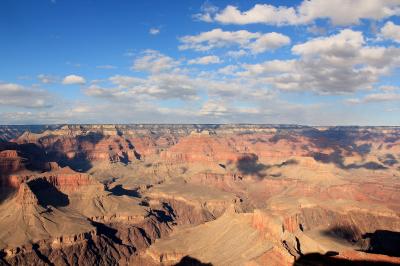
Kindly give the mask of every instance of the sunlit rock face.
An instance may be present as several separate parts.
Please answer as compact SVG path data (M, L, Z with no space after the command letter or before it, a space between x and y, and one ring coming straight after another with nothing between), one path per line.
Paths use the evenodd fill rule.
M62 125L61 126L1 127L0 158L0 264L21 265L183 265L190 263L197 265L332 265L339 263L360 265L377 262L393 265L400 261L400 127L330 127L318 128L297 126L253 125Z

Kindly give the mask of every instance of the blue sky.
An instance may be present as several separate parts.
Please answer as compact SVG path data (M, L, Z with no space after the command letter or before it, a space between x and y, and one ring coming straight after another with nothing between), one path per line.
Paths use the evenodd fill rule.
M0 124L90 123L288 123L318 125L400 125L400 2L396 0L227 1L130 1L5 0L0 2Z

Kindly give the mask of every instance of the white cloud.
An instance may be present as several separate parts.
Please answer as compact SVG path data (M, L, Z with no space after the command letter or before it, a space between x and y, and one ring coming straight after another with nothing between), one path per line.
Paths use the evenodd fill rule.
M371 94L367 95L364 99L365 102L373 102L392 101L400 101L400 94L392 93L374 93L376 94Z
M146 80L141 78L134 77L128 76L116 75L109 78L109 79L113 84L118 85L119 88L127 88L136 85L142 84L146 82Z
M263 34L257 32L253 33L246 30L232 31L224 31L219 28L207 32L203 32L197 35L187 36L181 37L180 40L182 44L179 47L180 50L186 50L191 49L197 51L207 51L213 49L235 46L239 46L240 48L248 50L255 54L261 53L269 50L273 50L290 43L290 38L282 34L274 32Z
M400 103L400 87L396 86L386 85L382 85L377 88L378 92L369 94L361 98L353 98L346 100L347 103L354 104L368 103L385 102L395 102L399 101Z
M383 91L388 92L399 90L400 92L400 87L397 86L383 85L379 87L379 90Z
M209 101L205 102L201 109L199 110L199 114L202 115L212 115L219 116L223 115L228 112L228 108L225 106L225 102L210 100L212 101Z
M200 11L202 12L194 15L192 16L197 20L207 22L212 22L213 20L212 16L218 11L218 7L215 6L207 2L206 2L201 6Z
M37 77L41 83L48 84L54 83L56 82L58 78L54 76L51 75L39 74Z
M276 7L271 5L265 4L256 4L253 8L247 11L243 12L239 11L237 7L229 5L223 10L215 15L214 20L221 23L226 24L237 24L242 25L254 23L276 24L280 25L285 24L296 24L297 17L295 9L291 7L290 8L284 7Z
M304 0L298 7L275 6L267 4L258 4L246 11L240 11L236 6L229 5L220 12L215 14L211 13L207 13L209 19L203 21L214 21L226 24L237 24L242 25L256 23L260 23L272 25L289 25L308 24L317 19L329 19L333 25L347 25L360 23L360 19L372 19L377 20L400 14L400 4L398 0L308 0Z
M85 89L85 93L90 96L101 98L106 98L110 100L124 101L141 100L173 99L190 100L197 100L198 98L197 94L198 86L194 80L187 76L180 74L175 74L159 73L148 77L147 79L143 79L127 76L114 76L109 79L116 87L106 88L96 85L92 85Z
M303 56L313 55L317 55L323 53L330 56L337 57L353 56L361 47L364 43L363 33L358 31L353 31L349 29L345 29L338 34L332 36L313 39L305 43L293 46L292 48L292 52Z
M262 53L269 50L274 50L282 46L284 46L290 44L290 38L287 36L279 33L273 32L269 33L268 33L261 36L255 41L249 45L249 50L250 48L251 52L255 54Z
M199 111L198 114L202 116L214 116L219 117L223 116L242 115L249 115L260 114L260 109L253 107L242 107L244 106L239 107L234 105L230 105L226 102L221 100L207 100L203 105Z
M152 73L159 73L165 71L169 71L174 68L178 66L180 63L172 58L168 56L164 55L157 51L153 50L146 50L143 55L135 59L131 68L132 70L149 72Z
M269 83L278 89L292 91L312 91L323 94L351 93L360 90L372 89L374 85L382 76L390 74L392 70L400 65L400 49L392 47L373 47L364 45L363 33L345 29L336 34L328 37L312 39L302 44L299 44L292 47L293 53L298 54L301 58L294 60L275 60L267 61L261 64L246 64L242 65L244 70L237 73L239 77L252 78L261 82Z
M232 31L224 31L218 28L207 32L203 32L197 35L187 36L181 37L180 40L183 44L179 46L179 49L184 50L192 49L198 51L207 51L216 48L227 47L235 44L241 46L245 46L249 44L251 40L257 39L260 35L259 33L253 33L246 30Z
M201 84L202 88L204 88L207 93L208 97L214 99L218 99L231 102L234 101L243 101L255 103L258 102L264 102L267 100L273 99L276 95L268 88L268 84L264 83L260 83L252 79L235 79L237 78L223 79L217 77L216 79L212 79L208 78L204 79L198 79L197 82Z
M335 25L347 25L360 23L360 19L369 19L378 20L395 15L400 14L400 2L397 0L332 0L328 1L324 0L313 0L309 1L303 1L298 8L299 23L308 23L319 18L327 18Z
M72 74L72 75L65 76L62 82L62 84L67 85L79 84L81 85L86 83L86 79L81 76L76 75Z
M353 104L369 103L378 102L395 102L400 101L400 94L396 93L372 93L374 94L369 94L362 98L361 99L357 98L348 99L346 102Z
M394 41L398 43L400 43L400 25L397 25L390 21L388 21L381 30L381 34L384 38L393 40Z
M273 60L258 64L243 64L243 68L246 70L238 73L238 75L244 77L248 77L260 75L266 75L276 73L283 73L287 72L288 73L294 71L296 67L296 60Z
M218 56L210 55L211 56L206 56L193 59L189 60L188 63L189 65L196 64L206 65L211 64L215 64L222 63L222 62Z
M234 75L238 69L239 67L236 65L229 65L219 69L218 72L219 73L225 75Z
M158 28L150 28L149 30L149 34L154 35L158 35L160 33L160 29Z
M52 106L52 99L51 95L47 92L43 90L38 89L28 88L18 84L10 83L0 83L0 105L9 106L21 107L26 108L48 108Z
M235 51L229 51L225 54L228 56L233 58L237 58L236 59L246 55L249 53L242 49L239 50Z

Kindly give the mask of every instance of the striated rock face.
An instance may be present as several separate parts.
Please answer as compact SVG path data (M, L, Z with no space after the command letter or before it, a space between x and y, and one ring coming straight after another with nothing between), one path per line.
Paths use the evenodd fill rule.
M23 169L22 158L18 156L18 154L16 150L2 150L4 151L0 151L0 167L1 171L0 174L3 178L4 177L10 174L18 171Z
M66 166L65 168L61 168L52 171L43 175L46 180L61 191L68 192L72 192L86 186L92 185L96 183L89 175L75 172Z
M32 191L29 186L25 183L22 183L19 187L16 197L16 202L20 205L24 207L32 205L36 205L38 204L38 200L36 196Z
M211 162L215 163L220 161L225 162L229 160L232 161L236 161L238 155L234 147L228 144L226 139L216 138L211 136L207 134L192 134L182 139L175 145L166 151L161 153L161 158L167 161L173 162L184 163L199 163L206 164Z
M317 128L297 126L259 125L61 125L57 126L25 127L0 127L4 134L0 146L0 264L21 265L173 265L185 265L188 261L216 265L333 265L340 262L381 262L400 263L398 248L400 229L400 127L331 127Z

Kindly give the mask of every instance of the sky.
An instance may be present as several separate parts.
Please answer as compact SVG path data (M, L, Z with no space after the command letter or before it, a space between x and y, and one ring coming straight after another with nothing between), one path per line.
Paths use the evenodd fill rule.
M375 0L233 1L173 0L169 1L87 0L1 0L0 5L0 124L122 123L240 123L330 125L400 125L400 0Z

